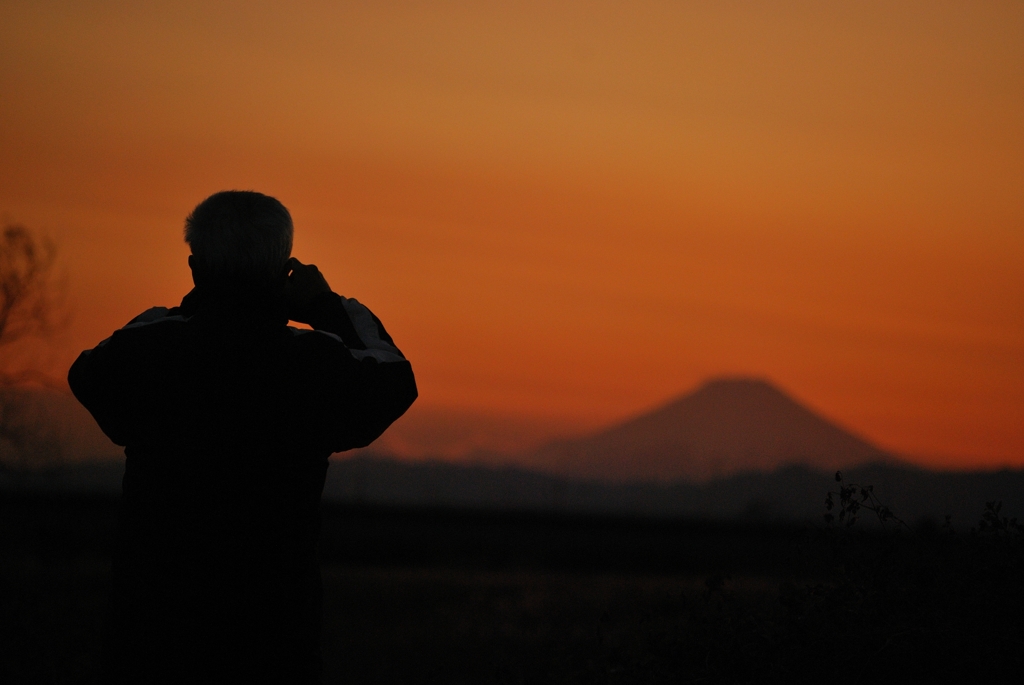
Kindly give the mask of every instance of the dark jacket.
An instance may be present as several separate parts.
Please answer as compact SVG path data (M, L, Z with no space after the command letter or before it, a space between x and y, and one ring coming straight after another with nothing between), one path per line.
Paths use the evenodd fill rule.
M136 682L317 682L319 678L320 580L317 553L320 501L330 454L371 444L418 396L411 367L373 314L357 301L326 292L314 300L306 318L316 331L291 328L275 298L224 294L212 297L193 290L176 309L151 308L78 359L69 371L70 388L114 443L125 446L126 463L118 544L115 556L106 666L111 681Z

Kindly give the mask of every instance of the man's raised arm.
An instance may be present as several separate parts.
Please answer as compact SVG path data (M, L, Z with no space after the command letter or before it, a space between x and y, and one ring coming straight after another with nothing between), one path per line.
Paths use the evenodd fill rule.
M354 299L344 297L332 292L326 281L314 265L304 265L293 258L288 265L290 273L285 290L285 300L289 318L312 326L315 331L328 334L343 344L347 355L358 363L356 372L343 372L347 392L334 397L344 408L338 407L339 414L355 418L338 430L332 440L332 451L339 451L368 445L380 435L389 425L406 411L418 395L411 366L377 317L366 307Z

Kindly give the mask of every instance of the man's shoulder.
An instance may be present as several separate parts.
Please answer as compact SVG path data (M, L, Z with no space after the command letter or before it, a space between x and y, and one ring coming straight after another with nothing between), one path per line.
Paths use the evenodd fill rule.
M164 340L169 341L179 338L186 331L189 318L182 314L178 308L153 307L138 315L121 328L115 331L111 337L101 343L100 347L111 345L115 346L151 343L157 343Z
M160 306L156 306L146 310L127 323L121 330L134 330L155 325L168 324L175 325L187 322L189 318L184 313L180 307L169 308Z

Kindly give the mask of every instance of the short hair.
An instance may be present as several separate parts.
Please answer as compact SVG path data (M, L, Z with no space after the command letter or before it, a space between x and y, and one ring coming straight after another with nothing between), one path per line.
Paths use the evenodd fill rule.
M191 250L192 254L209 277L219 281L265 281L273 278L282 271L291 253L293 237L293 223L289 212L277 199L257 192L232 190L219 192L209 197L195 207L185 220L184 237Z

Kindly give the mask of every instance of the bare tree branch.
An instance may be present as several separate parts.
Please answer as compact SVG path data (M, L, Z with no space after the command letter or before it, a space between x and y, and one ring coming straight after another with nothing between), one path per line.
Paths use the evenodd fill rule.
M56 257L56 248L50 240L36 238L25 226L10 224L4 227L0 240L0 348L30 335L50 335L65 322L61 314L59 287L54 284L53 274Z
M0 352L15 342L31 336L49 336L68 322L62 303L63 289L54 276L57 250L51 241L37 237L24 226L8 223L0 234ZM0 355L0 472L23 473L34 468L52 466L60 461L60 445L52 428L39 413L32 411L31 397L18 387L32 384L62 390L62 385L44 373L33 369L13 370L6 368L10 360L9 354L6 359Z

